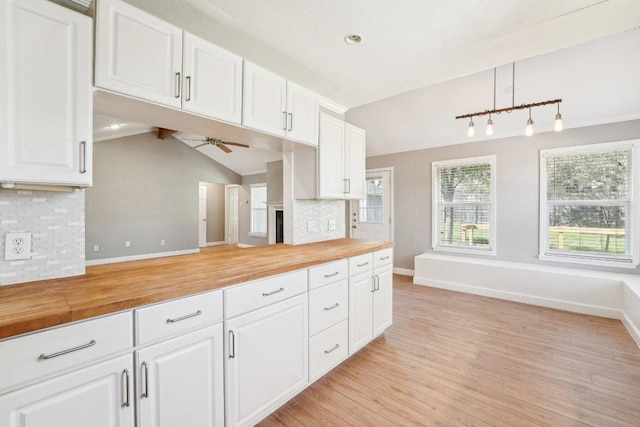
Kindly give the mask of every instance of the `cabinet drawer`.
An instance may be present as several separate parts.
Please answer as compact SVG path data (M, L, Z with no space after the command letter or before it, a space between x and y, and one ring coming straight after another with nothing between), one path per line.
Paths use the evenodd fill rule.
M310 339L309 344L309 379L311 383L336 366L346 358L348 354L348 320L345 320Z
M69 325L0 342L0 391L5 390L17 385L50 375L69 368L75 368L94 360L132 348L133 344L133 325L131 312L127 312Z
M325 286L310 292L309 297L309 335L312 336L322 331L348 317L348 280L346 279L339 282Z
M223 320L222 291L216 291L167 302L135 310L136 330L136 341L138 345L145 344L215 322Z
M372 271L373 267L373 252L349 258L349 277L351 277L364 273Z
M308 287L307 270L299 270L294 272L255 281L229 289L224 291L225 295L225 318L230 318L274 303L307 292Z
M332 283L348 278L348 262L345 258L344 260L337 261L315 267L309 269L309 289L312 290L323 286Z
M381 266L393 263L393 248L388 248L374 252L374 268L377 268Z

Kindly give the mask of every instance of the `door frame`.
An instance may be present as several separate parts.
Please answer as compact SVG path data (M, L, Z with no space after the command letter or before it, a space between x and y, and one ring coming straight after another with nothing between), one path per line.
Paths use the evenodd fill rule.
M389 213L390 219L389 228L390 226L389 235L390 241L394 241L394 219L395 215L394 204L394 167L385 167L381 168L366 169L365 173L365 180L370 173L374 174L381 172L389 172L389 192L390 190L389 199ZM348 237L351 238L352 236L351 219L353 215L353 203L349 201L347 211L347 218L346 227L348 231Z
M231 244L229 237L230 233L228 231L232 223L230 220L229 211L230 204L229 203L229 196L228 196L230 188L236 188L238 193L237 196L237 204L236 211L238 215L238 229L237 231L239 235L239 206L240 204L239 195L240 184L226 184L225 187L225 222L225 233L224 240L227 244ZM239 236L235 236L237 240L239 239ZM237 241L232 244L238 244L238 241Z

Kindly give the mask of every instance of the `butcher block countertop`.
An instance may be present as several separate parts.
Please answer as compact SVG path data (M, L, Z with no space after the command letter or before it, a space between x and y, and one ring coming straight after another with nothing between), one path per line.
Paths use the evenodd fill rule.
M66 323L134 308L216 289L358 255L394 246L393 242L376 242L352 239L338 239L328 241L294 246L281 244L255 247L228 251L203 251L197 254L177 256L88 267L85 275L6 286L0 286L0 339Z

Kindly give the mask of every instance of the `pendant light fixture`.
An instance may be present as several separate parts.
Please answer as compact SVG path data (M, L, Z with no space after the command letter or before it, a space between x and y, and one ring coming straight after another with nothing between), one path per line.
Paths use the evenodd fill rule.
M515 61L512 65L512 103L511 107L496 109L496 68L494 68L494 104L492 110L488 110L456 116L456 119L470 118L471 119L467 133L469 137L475 136L473 116L481 117L479 116L489 115L486 130L486 135L493 135L494 131L494 124L492 120L492 114L500 114L504 112L511 113L512 111L529 109L529 118L526 125L525 135L529 136L533 135L533 126L534 122L531 118L531 108L549 105L557 104L558 108L554 124L554 130L560 132L563 128L562 117L559 110L559 106L562 101L562 98L526 104L515 105L515 93L516 89L515 82Z

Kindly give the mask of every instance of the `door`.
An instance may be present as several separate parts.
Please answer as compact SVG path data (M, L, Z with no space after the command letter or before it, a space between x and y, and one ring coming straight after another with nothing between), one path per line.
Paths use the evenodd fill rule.
M220 323L143 349L136 352L137 381L136 388L139 422L137 427L174 426L205 427L224 426L223 339L223 327Z
M227 244L238 244L238 225L239 221L238 216L239 207L238 196L238 185L227 185L225 188L225 233L226 237L225 239Z
M199 247L207 247L207 186L200 183L199 188Z
M4 0L0 7L0 65L0 160L0 181L72 185L91 185L92 139L92 19L45 0Z
M378 268L374 271L375 288L376 290L373 294L373 337L377 336L384 332L384 330L392 324L393 302L393 265L389 264Z
M318 145L317 135L318 117L318 96L314 93L306 89L291 82L287 82L287 125L286 138L289 139L316 146Z
M279 136L284 137L287 123L286 108L286 80L279 76L245 60L244 64L243 95L243 117L242 124L247 127L259 130Z
M119 0L100 0L97 4L96 37L96 65L95 86L112 90L136 97L179 108L181 107L182 77L182 30L170 24L125 3Z
M134 427L133 355L126 355L23 388L13 392L0 396L0 427L88 427Z
M183 86L182 109L232 123L241 124L242 83L242 58L206 41L186 32L184 34L183 65L184 79Z
M365 345L373 338L372 320L374 283L371 273L364 273L349 279L349 354L352 354Z
M226 418L228 426L252 426L304 388L308 381L308 298L306 293L232 319L225 322L226 355L225 359L226 371Z
M366 153L365 138L365 131L349 124L345 124L345 178L347 179L346 198L351 199L365 199L365 157Z
M345 123L341 120L325 114L320 114L319 131L318 164L318 186L319 198L344 199L346 186L344 178L344 168L345 162L344 145Z
M350 204L351 232L351 237L359 239L381 241L393 241L393 223L392 210L393 190L391 178L392 169L367 170L365 185L366 184L365 198L362 200L353 200Z

